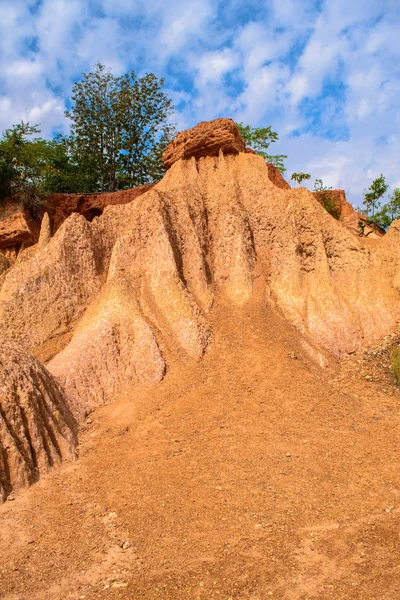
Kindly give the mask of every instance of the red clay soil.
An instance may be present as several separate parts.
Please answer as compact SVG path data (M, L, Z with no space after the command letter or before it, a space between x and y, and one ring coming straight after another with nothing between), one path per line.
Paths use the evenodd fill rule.
M339 216L339 220L352 232L357 235L361 234L361 230L358 223L362 220L365 224L364 235L373 239L379 238L384 236L386 232L381 228L377 226L370 227L367 223L367 217L364 215L356 211L351 204L347 201L345 191L343 190L327 190L320 192L312 192L315 197L323 206L322 197L327 195L333 202Z
M57 194L52 194L47 200L47 209L51 218L53 234L70 214L74 212L81 214L90 221L95 217L101 215L105 207L109 205L122 205L134 200L152 188L155 184L150 184L130 189L115 192L94 194L67 194L63 193Z
M54 234L67 217L74 213L82 214L87 220L91 221L97 216L101 215L107 205L122 205L132 201L151 189L156 184L149 184L125 190L109 193L87 194L78 194L56 193L48 196L45 209L50 217L52 234ZM23 211L16 200L7 198L2 201L0 209L0 250L13 249L18 253L21 245L30 246L38 241L40 230L40 224L34 222L27 211Z
M399 394L370 382L337 380L337 362L324 371L313 365L302 350L299 336L271 307L260 307L256 301L240 309L216 305L211 314L213 341L202 361L169 355L170 370L162 383L153 388L137 387L115 402L92 413L81 435L79 460L65 465L0 507L0 595L3 600L120 599L192 599L367 600L397 600L400 596L400 547ZM262 276L257 281L257 297L264 295Z
M291 189L291 187L289 183L283 178L282 174L273 164L269 163L267 163L268 175L270 180L278 187L282 189Z
M28 246L32 245L37 240L41 226L34 222L30 215L19 206L12 202L7 197L3 202L0 211L0 252L5 253L11 249L15 248L19 249L21 245Z

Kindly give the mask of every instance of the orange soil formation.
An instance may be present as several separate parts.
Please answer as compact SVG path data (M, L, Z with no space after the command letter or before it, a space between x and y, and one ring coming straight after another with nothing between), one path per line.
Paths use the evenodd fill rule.
M230 121L219 120L180 135L167 153L169 170L162 181L130 204L109 207L91 222L74 213L51 239L45 225L34 251L5 272L0 284L0 330L2 338L28 349L47 364L45 380L60 391L56 402L72 413L74 421L63 419L63 436L80 420L79 459L44 477L27 491L17 490L25 481L9 476L5 496L17 498L0 506L0 590L6 600L84 598L279 598L284 600L398 598L400 581L394 555L399 545L398 498L400 492L398 433L399 396L396 387L351 378L340 366L342 358L396 330L400 311L399 296L400 222L395 222L384 239L368 241L356 237L334 220L305 188L290 190L273 184L263 160L239 146ZM13 391L36 385L32 371L21 368L4 373ZM41 428L22 419L25 439L41 442ZM15 457L16 435L6 444L0 428L4 458ZM0 386L0 408L12 405L12 395ZM59 455L60 460L74 454L74 437ZM41 415L54 415L50 401L45 401ZM201 155L207 132L215 132ZM222 146L216 156L215 139Z
M323 205L322 198L328 196L330 200L333 204L339 216L339 220L351 231L356 235L360 235L361 231L359 224L361 220L365 225L363 235L374 239L383 237L385 235L385 231L379 227L368 225L366 216L356 211L353 207L347 200L344 190L327 190L323 191L313 192L313 194Z
M44 208L49 224L50 231L54 234L69 215L73 213L82 214L87 220L92 221L96 216L100 216L106 206L124 204L133 201L154 186L150 184L118 192L93 194L78 194L56 193L47 197ZM32 219L28 211L21 208L18 200L11 198L3 199L0 214L0 262L0 275L5 256L12 264L16 259L21 257L22 252L27 248L32 246L38 242L40 230L40 225Z

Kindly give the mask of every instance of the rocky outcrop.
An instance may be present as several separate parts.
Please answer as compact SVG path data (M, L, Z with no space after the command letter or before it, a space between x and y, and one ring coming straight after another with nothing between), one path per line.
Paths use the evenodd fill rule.
M82 215L73 214L59 231L56 238L52 238L45 247L37 249L33 255L15 263L14 267L8 271L0 291L0 330L27 347L39 345L58 333L64 331L70 322L81 315L104 281L106 276L103 271L102 254L93 235L90 223Z
M10 197L2 201L2 209L0 213L0 252L6 256L12 264L23 250L25 254L24 261L29 256L33 256L36 250L26 252L26 249L38 243L41 233L43 245L43 235L48 240L71 214L76 213L83 215L88 221L92 221L95 217L101 215L105 207L109 205L119 205L131 202L153 187L153 183L126 190L110 193L88 194L71 194L59 193L48 196L43 207L45 211L42 221L35 222L26 211L19 210L17 202Z
M282 189L287 189L285 190L291 189L291 187L288 182L284 179L282 173L273 164L269 163L267 163L268 175L269 178L272 183L278 187Z
M154 184L149 184L126 190L108 193L88 194L70 194L62 193L50 195L47 199L46 206L50 217L51 227L53 234L57 230L67 217L74 213L78 213L84 216L88 221L92 221L96 217L101 215L107 205L121 205L131 202L152 188Z
M13 342L1 338L0 351L0 501L7 499L14 490L22 486L27 486L38 480L39 476L63 460L75 456L76 436L76 423L69 409L65 393L55 379L39 361Z
M113 400L129 383L152 383L161 380L170 360L177 356L186 361L201 359L212 336L207 315L215 303L242 306L249 302L258 304L273 303L287 319L318 348L323 348L339 356L375 341L392 330L400 318L399 283L400 248L396 226L373 249L327 213L312 194L304 188L284 189L273 181L262 157L246 152L224 153L227 147L222 140L219 155L198 156L200 145L192 144L194 155L174 161L162 181L134 201L124 205L106 207L101 216L89 222L79 215L71 215L47 244L31 258L8 271L0 295L0 327L26 347L39 346L80 319L71 341L48 365L71 397L75 414L79 417L92 407ZM216 150L214 137L207 146ZM190 133L181 139L194 139ZM185 146L186 157L190 146Z
M18 253L14 262L20 263L26 261L30 259L35 255L39 248L42 248L47 245L51 238L51 226L49 216L46 211L43 216L40 228L39 238L37 243L33 245L26 247L21 247Z
M22 244L27 245L32 245L35 241L35 236L34 232L30 226L26 217L22 211L18 210L10 214L4 218L0 219L0 250L16 247L20 247Z
M39 237L38 242L38 247L43 247L47 245L51 238L51 225L49 216L48 212L45 212L42 219Z
M200 307L209 307L211 301L209 288L200 277L205 276L204 268L194 255L190 268L199 267L199 271L194 270L188 282L184 283L178 248L175 243L167 199L164 203L156 192L150 191L142 200L140 205L133 203L123 208L109 207L102 218L92 225L94 236L103 246L103 254L108 266L107 281L82 318L69 345L49 363L49 370L57 376L73 399L77 415L97 405L110 401L128 385L134 383L154 383L162 379L166 367L164 355L171 344L189 359L201 358L207 344L208 328ZM196 249L188 248L188 252L195 253Z
M175 140L170 143L163 154L163 162L166 169L169 169L176 161L193 157L198 158L206 156L217 156L220 151L226 154L235 154L245 151L245 142L241 136L237 127L232 119L221 118L208 122L202 122L191 129L183 131L176 136Z

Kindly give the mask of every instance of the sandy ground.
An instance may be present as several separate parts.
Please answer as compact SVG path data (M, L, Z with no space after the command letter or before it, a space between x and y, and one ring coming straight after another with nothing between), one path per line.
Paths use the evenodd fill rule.
M302 352L298 335L270 308L236 310L216 307L212 312L213 341L202 362L188 362L185 357L169 356L170 371L160 386L131 390L119 400L92 413L80 436L79 459L42 478L40 482L0 507L0 597L7 600L84 599L230 599L335 600L346 599L385 600L400 599L400 397L392 386L383 390L377 381L352 381L338 377L337 366L322 371Z

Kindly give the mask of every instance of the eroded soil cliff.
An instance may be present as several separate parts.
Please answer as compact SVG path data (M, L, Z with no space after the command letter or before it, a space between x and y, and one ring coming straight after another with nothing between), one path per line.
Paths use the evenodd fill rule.
M0 334L2 338L0 408L0 480L3 497L11 499L0 507L0 596L7 600L134 598L277 598L285 600L398 599L400 578L395 558L399 544L399 394L392 378L367 380L348 367L365 350L397 330L400 311L399 295L400 223L395 221L385 238L363 241L330 216L304 187L294 190L272 181L263 159L245 151L230 123L217 122L181 136L168 151L168 172L161 182L129 204L108 207L91 221L72 213L52 238L44 225L39 243L0 275ZM76 423L80 423L78 461L67 460L57 471L45 473L52 465L76 456ZM210 127L217 132L202 154L199 144ZM41 480L25 492L20 488L37 480Z

